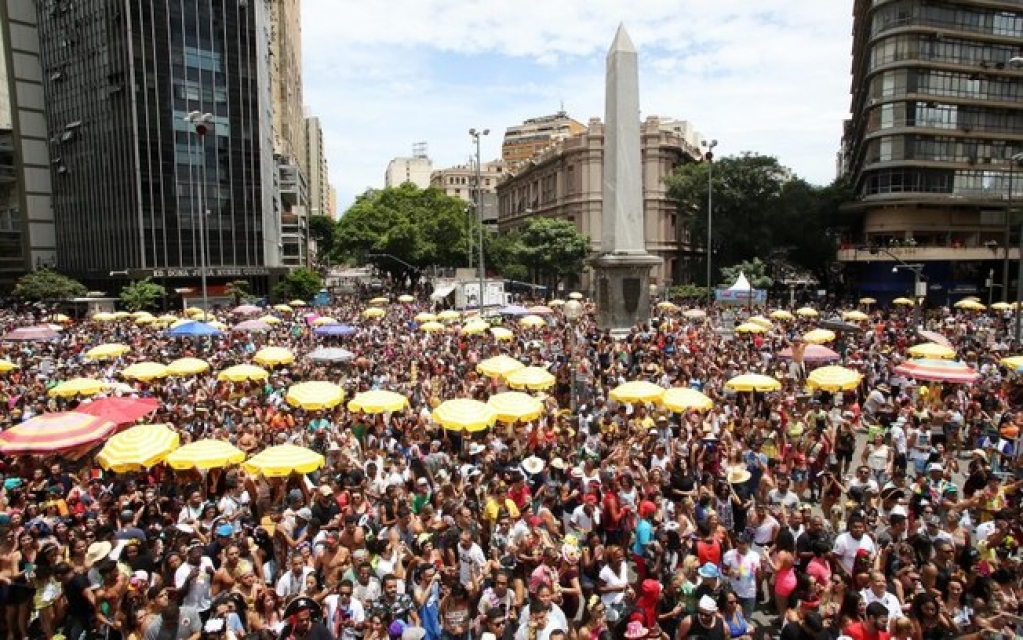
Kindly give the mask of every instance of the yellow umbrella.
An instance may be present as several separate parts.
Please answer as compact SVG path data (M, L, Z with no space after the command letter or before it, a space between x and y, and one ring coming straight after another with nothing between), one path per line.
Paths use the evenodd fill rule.
M264 369L257 366L245 364L230 367L218 373L218 380L225 381L240 382L250 380L256 381L268 379L269 373Z
M126 353L131 350L128 345L113 343L103 344L88 350L84 355L85 359L96 360L102 360L116 358Z
M343 401L344 393L341 387L331 382L319 381L309 381L292 385L288 390L285 399L290 404L308 410L320 410L335 407Z
M930 342L914 345L908 349L908 353L915 358L942 359L951 359L955 358L956 354L955 350L947 346Z
M293 307L302 307L306 306L306 302L302 300L298 299L293 299L295 300L291 300L288 304Z
M245 458L245 453L225 441L206 439L186 444L167 455L165 462L172 468L177 470L196 469L205 470L224 467L242 462Z
M409 403L407 398L399 393L383 390L372 390L357 394L347 405L348 409L352 411L361 411L369 414L392 413L405 409Z
M781 309L773 311L770 315L770 318L781 321L786 321L794 319L794 315L785 310L779 310Z
M1023 367L1023 355L1018 356L1011 356L1002 358L999 362L1002 366L1015 371L1021 367Z
M377 318L384 317L385 313L384 309L377 307L365 309L362 313L363 317L368 318Z
M870 297L864 297L859 299L859 303L865 305L870 305L878 303L876 302L878 301L874 298Z
M992 304L990 308L997 311L1005 311L1010 309L1013 307L1010 303L1002 301L1003 302L997 302Z
M457 320L462 316L458 311L449 309L442 311L437 315L437 319L445 322Z
M420 331L429 332L443 331L446 327L444 325L438 322L434 321L427 321L420 325L419 327Z
M168 375L173 376L182 376L195 375L206 371L211 367L206 361L196 358L181 358L171 362L167 367Z
M178 433L163 424L146 424L133 427L111 437L95 458L103 468L118 473L148 469L161 462L173 451L179 447L180 438Z
M113 313L114 317L119 320L129 318L131 314L125 311L118 311Z
M405 294L398 297L398 301L405 304L412 303L416 299L411 295Z
M981 300L976 296L967 296L962 299L964 300L978 302Z
M427 312L421 312L414 317L415 321L419 323L432 322L436 321L437 317L435 314Z
M175 315L171 314L164 314L156 318L158 322L167 323L172 323L178 321L178 319Z
M278 324L282 321L280 319L274 316L270 315L265 315L258 318L257 321L272 325Z
M762 325L750 322L746 322L739 325L734 328L735 333L763 333L769 330Z
M774 391L781 388L781 383L773 377L759 374L745 374L734 377L725 383L725 388L738 392L761 391Z
M323 316L315 319L312 323L313 327L317 327L332 324L340 324L337 320L331 317Z
M846 320L851 321L861 322L869 320L869 316L862 312L855 310L851 311L847 311L842 313L842 317Z
M694 389L688 388L678 387L666 390L662 397L662 403L665 408L678 413L682 413L689 410L706 411L711 409L715 405L709 397Z
M824 366L812 371L806 380L810 388L833 392L857 389L863 376L859 372L840 366Z
M774 325L769 319L762 316L757 315L747 319L747 322L754 323L762 326L767 329L772 329Z
M50 319L53 322L59 323L63 323L70 322L71 318L65 314L57 313L52 315Z
M659 310L671 312L678 311L679 307L675 304L669 301L660 301L656 306Z
M544 409L541 401L535 397L523 392L510 391L494 394L488 399L487 403L497 414L497 420L505 423L524 422L536 419L542 415Z
M812 344L823 344L835 340L836 334L832 331L825 329L815 329L803 334L802 339L806 342Z
M134 379L147 381L168 376L168 369L165 365L154 362L140 362L130 365L121 371L121 376L130 379Z
M505 376L505 382L511 387L515 389L521 389L540 390L548 388L554 385L556 381L556 377L542 367L530 366L514 370Z
M141 317L152 316L151 312L139 310L141 311L136 311L129 314L130 318L137 319Z
M706 311L702 309L688 309L681 314L688 319L699 319L707 317Z
M546 325L546 321L536 315L525 315L518 320L519 324L525 327L542 327Z
M475 321L468 323L461 328L460 333L466 335L472 335L486 332L490 327L489 323L481 321Z
M503 327L493 327L489 329L491 333L496 340L511 340L515 337L512 331Z
M14 369L18 368L20 366L6 359L0 359L0 373L6 373Z
M502 378L515 371L524 368L525 364L509 356L501 354L484 360L478 363L476 368L478 372L492 378Z
M284 313L293 313L293 308L286 304L278 304L273 307L276 311Z
M109 322L114 321L118 318L112 313L106 312L100 312L92 315L92 320L99 322Z
M893 300L892 302L894 305L907 306L915 306L914 301L908 298L900 297Z
M183 311L184 315L191 317L203 316L207 314L203 309L196 307L190 307Z
M643 402L660 402L660 401L666 389L650 382L644 381L631 381L620 385L611 390L609 397L615 401L632 403Z
M964 299L953 304L956 308L975 311L981 311L986 310L986 306L975 300Z
M49 390L48 395L58 397L72 397L78 395L94 395L101 392L106 388L107 384L102 381L89 378L75 378L61 383Z
M466 430L472 432L481 431L493 426L497 419L497 412L490 406L477 400L461 398L444 401L432 411L432 420L449 430L458 431Z
M289 444L283 444L267 448L241 465L248 473L268 477L286 477L293 473L306 474L321 468L326 463L323 456L307 448Z
M253 358L254 362L261 365L270 367L291 364L295 359L294 353L282 347L266 347L256 352Z
M797 309L795 313L798 316L803 317L807 317L814 318L819 316L818 312L812 308L808 307L802 307Z
M369 300L369 305L385 305L389 303L389 299L386 297L376 297Z
M156 323L156 318L152 316L141 316L134 320L135 324L140 326L150 324Z

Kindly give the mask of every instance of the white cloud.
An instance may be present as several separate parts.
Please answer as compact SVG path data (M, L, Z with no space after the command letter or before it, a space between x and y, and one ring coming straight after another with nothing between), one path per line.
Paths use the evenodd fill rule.
M503 129L527 118L554 112L562 101L571 115L580 121L603 116L603 59L618 23L623 21L639 50L642 113L688 119L697 129L720 141L719 152L724 155L749 150L776 156L799 175L820 184L831 180L843 122L848 112L852 3L831 0L519 0L510 3L485 0L305 0L303 7L303 58L305 66L305 101L323 123L330 169L342 209L367 186L381 186L388 159L410 153L412 142L427 141L436 167L462 163L473 151L466 131L471 127L492 129L482 148L485 157L498 157Z

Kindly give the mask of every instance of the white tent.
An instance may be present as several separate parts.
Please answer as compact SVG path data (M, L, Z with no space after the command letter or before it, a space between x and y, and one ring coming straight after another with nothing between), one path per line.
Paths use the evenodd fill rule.
M727 290L735 292L749 293L753 291L753 289L748 280L741 271L739 276L735 283Z

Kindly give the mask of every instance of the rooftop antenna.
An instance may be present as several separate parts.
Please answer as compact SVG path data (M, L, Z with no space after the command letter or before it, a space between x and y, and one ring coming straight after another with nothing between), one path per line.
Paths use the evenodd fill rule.
M559 115L565 115L565 109L564 100L562 99L561 98L560 103Z
M428 148L427 142L417 142L412 144L412 153L413 157L418 158L424 158L428 157L427 147Z

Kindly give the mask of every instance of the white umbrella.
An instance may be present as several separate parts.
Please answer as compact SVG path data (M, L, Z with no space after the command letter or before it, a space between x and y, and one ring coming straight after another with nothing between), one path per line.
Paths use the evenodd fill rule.
M355 358L355 354L343 348L333 348L321 347L308 354L308 358L315 362L349 362Z

